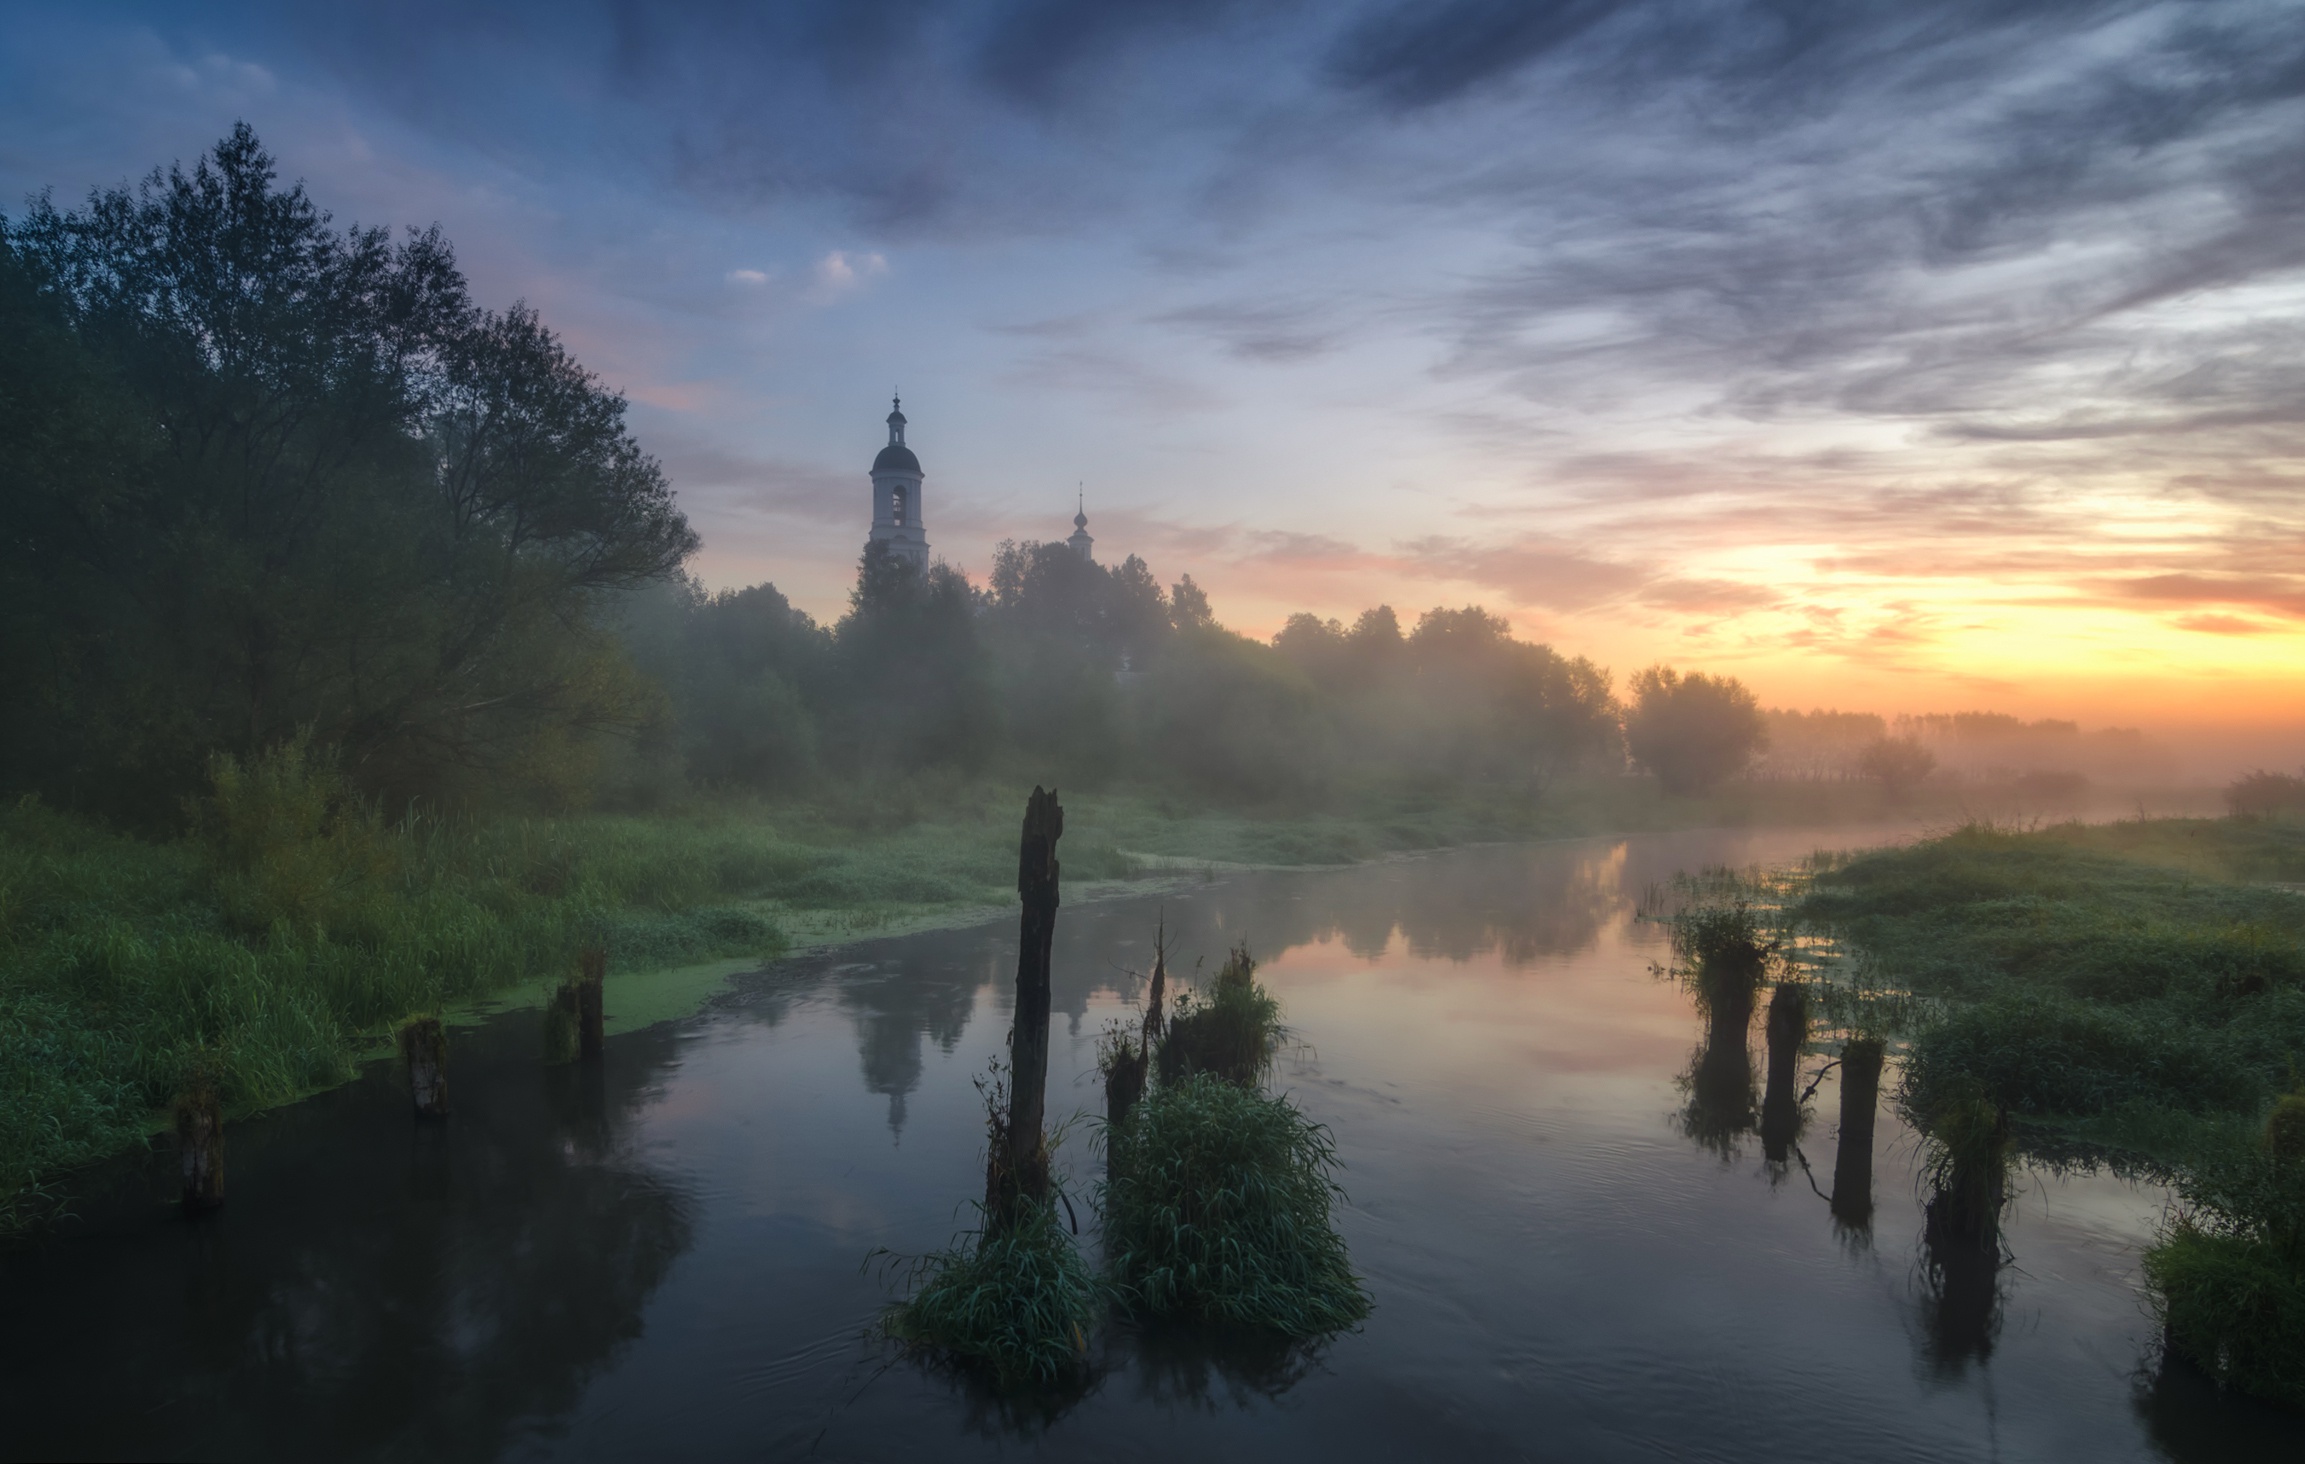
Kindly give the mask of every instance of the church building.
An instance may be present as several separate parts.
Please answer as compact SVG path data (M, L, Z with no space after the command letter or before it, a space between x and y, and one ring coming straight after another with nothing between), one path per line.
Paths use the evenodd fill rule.
M871 467L872 516L867 545L884 544L888 553L924 571L929 565L929 554L922 503L923 470L917 457L904 441L907 421L901 410L901 397L896 397L886 419L889 435L887 445L880 450ZM1093 563L1093 538L1088 532L1084 504L1076 504L1074 531L1066 543L1084 561Z
M870 473L873 499L872 516L867 548L874 543L884 544L889 554L925 571L930 560L922 506L923 471L917 457L905 442L906 417L901 412L901 398L895 398L888 418L889 443L877 454Z

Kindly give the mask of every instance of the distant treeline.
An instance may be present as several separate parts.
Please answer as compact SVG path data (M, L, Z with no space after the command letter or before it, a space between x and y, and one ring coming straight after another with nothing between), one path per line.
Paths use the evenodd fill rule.
M1430 609L1408 625L1383 605L1347 624L1299 614L1268 644L1223 629L1190 574L1165 587L1141 558L1099 567L1062 544L1003 543L986 584L868 553L844 616L821 626L768 585L709 594L682 569L698 542L608 393L525 307L479 309L438 232L335 228L242 125L200 160L61 212L44 199L0 228L0 666L13 714L0 720L0 789L143 824L172 822L220 763L294 743L335 759L352 786L388 806L650 806L694 788L792 794L824 778L882 778L928 770L1080 785L1125 779L1228 799L1307 796L1374 779L1530 795L1567 773L1641 767L1682 793L1743 773L1774 739L1785 767L1828 759L1895 783L1924 777L1973 719L1897 727L1861 714L1766 714L1735 679L1650 668L1618 698L1602 668L1520 640L1483 608ZM2074 739L2073 727L2006 720L2017 737Z
M1338 779L1372 775L1529 789L1582 765L1622 766L1621 724L1606 672L1511 637L1506 622L1478 608L1430 611L1406 629L1387 606L1368 611L1350 628L1300 615L1270 646L1221 628L1189 574L1166 590L1137 556L1110 568L1085 561L1064 543L1003 543L985 587L938 563L924 572L869 551L847 614L831 627L819 626L769 585L712 594L683 579L629 601L623 630L637 666L668 693L663 718L643 736L639 766L705 783L777 790L823 775L931 767L1026 773L1071 784L1134 777L1236 797L1314 793Z

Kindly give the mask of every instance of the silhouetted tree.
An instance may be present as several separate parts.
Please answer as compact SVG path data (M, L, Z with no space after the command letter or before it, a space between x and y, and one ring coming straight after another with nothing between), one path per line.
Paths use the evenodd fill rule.
M1673 793L1702 792L1743 771L1755 755L1767 746L1767 729L1754 695L1734 678L1691 672L1684 676L1661 664L1640 672L1631 683L1633 703L1625 718L1626 745L1632 757Z

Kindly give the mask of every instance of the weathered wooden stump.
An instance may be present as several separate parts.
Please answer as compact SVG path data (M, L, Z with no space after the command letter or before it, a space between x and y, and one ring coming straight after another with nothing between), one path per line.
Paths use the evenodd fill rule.
M211 1081L198 1077L175 1098L174 1111L181 1175L181 1205L186 1214L200 1214L217 1208L224 1200L224 1155L223 1122L219 1097Z
M407 1068L414 1111L420 1119L435 1120L444 1119L448 1113L446 1078L447 1040L444 1024L436 1017L420 1017L405 1023L398 1031L398 1046Z
M1789 980L1777 985L1766 1013L1767 1073L1760 1127L1765 1159L1775 1163L1786 1163L1803 1122L1795 1090L1800 1052L1808 1033L1805 987Z
M1877 1037L1856 1037L1846 1043L1841 1054L1839 1131L1830 1208L1837 1221L1859 1232L1869 1228L1873 1211L1871 1187L1874 1133L1885 1044Z
M580 1048L579 997L576 982L564 981L555 991L545 1013L543 1028L544 1061L549 1065L562 1065L576 1061Z
M580 957L580 975L576 985L579 1033L579 1056L586 1061L596 1061L602 1056L604 1041L604 987L606 955L602 949L589 948Z
M1008 1111L1004 1121L996 1123L988 1162L987 1189L988 1224L996 1224L1021 1205L1045 1203L1049 1192L1048 1162L1043 1131L1051 990L1051 952L1059 894L1059 866L1055 849L1063 830L1063 813L1056 794L1036 786L1028 802L1020 839L1019 888L1022 905L1015 1011L1010 1044Z
M1148 1054L1141 1045L1129 1044L1110 1054L1105 1075L1108 1124L1108 1131L1118 1129L1144 1095L1148 1066Z

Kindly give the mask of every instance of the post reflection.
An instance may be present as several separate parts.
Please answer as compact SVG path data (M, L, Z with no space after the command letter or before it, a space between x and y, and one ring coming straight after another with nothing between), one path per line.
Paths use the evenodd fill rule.
M1756 1119L1754 1070L1746 1039L1752 1012L1750 1003L1727 1002L1707 1013L1705 1035L1680 1083L1688 1099L1678 1119L1682 1134L1725 1160L1735 1156L1741 1136L1753 1131Z
M380 1453L477 1460L501 1455L522 1419L566 1411L621 1345L639 1334L642 1308L691 1241L691 1200L680 1186L639 1162L626 1147L634 1113L670 1052L668 1038L646 1033L612 1043L608 1062L587 1072L539 1069L534 1014L477 1037L460 1035L452 1052L459 1108L447 1124L411 1124L406 1093L381 1075L237 1130L232 1207L195 1225L157 1224L126 1190L118 1208L97 1206L82 1237L0 1259L0 1284L29 1314L103 1316L101 1330L0 1340L0 1405L12 1456L351 1457Z

